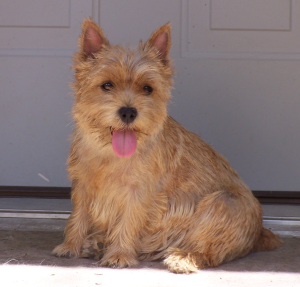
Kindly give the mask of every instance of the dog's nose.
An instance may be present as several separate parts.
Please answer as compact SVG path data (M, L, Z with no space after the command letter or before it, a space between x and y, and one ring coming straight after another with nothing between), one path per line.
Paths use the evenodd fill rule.
M135 108L123 107L121 109L120 107L119 114L120 116L122 121L127 124L132 123L135 119L137 115L137 110Z

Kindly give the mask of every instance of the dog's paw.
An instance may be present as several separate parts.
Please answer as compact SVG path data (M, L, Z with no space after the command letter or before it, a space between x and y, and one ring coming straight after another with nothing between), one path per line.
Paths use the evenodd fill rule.
M169 254L164 261L164 263L172 273L184 273L188 274L192 272L196 272L198 269L196 261L193 255L190 254L182 250L178 249L174 249Z
M138 261L132 256L128 254L114 254L110 256L104 256L102 260L99 262L99 266L105 267L120 268L124 268L134 266L138 264Z
M72 250L69 246L64 243L61 244L55 247L53 251L52 250L52 255L54 255L58 257L62 257L71 258L78 257L79 254L75 251Z
M81 257L87 258L94 259L98 261L102 258L104 254L103 249L103 243L99 242L98 242L94 239L88 239L86 240L85 240L82 246L81 255Z

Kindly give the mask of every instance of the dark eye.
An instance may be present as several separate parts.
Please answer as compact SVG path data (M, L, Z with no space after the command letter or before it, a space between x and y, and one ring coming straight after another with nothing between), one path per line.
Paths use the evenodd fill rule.
M113 84L111 82L107 82L101 85L101 89L105 91L111 91L113 88Z
M153 88L149 86L144 86L143 89L146 93L148 95L149 95L153 92Z

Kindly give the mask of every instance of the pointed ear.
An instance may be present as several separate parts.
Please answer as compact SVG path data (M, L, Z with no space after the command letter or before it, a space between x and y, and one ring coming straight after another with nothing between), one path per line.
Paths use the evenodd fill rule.
M162 59L164 63L168 61L170 49L171 47L171 25L172 24L168 23L156 30L145 44L145 49L153 47L157 49L159 53L160 58Z
M80 38L79 39L80 48L80 52L82 56L95 58L94 54L100 51L104 45L108 46L109 44L108 40L104 37L104 34L100 27L90 19L86 19L82 24L82 33Z

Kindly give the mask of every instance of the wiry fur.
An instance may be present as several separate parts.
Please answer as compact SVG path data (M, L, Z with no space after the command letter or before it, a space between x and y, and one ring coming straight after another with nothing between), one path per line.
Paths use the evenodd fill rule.
M74 138L71 148L68 170L72 181L72 198L74 209L67 223L64 242L55 248L53 253L59 256L89 256L93 253L104 254L99 266L111 266L122 267L136 265L139 260L154 260L164 258L165 263L171 271L188 273L198 269L218 265L222 263L245 255L254 250L270 250L280 246L280 239L268 230L263 229L261 207L250 191L225 159L197 136L184 128L167 114L167 102L171 96L173 68L169 59L169 52L171 44L170 25L166 24L156 31L145 44L141 43L137 49L132 50L119 46L111 46L100 28L88 18L83 24L82 34L79 40L79 52L74 55L75 82L74 86L76 98L73 110L75 125ZM137 149L130 158L120 158L115 155L112 148L112 131L125 128L134 130L137 135ZM128 125L122 122L117 111L122 107L134 107L138 112L136 119ZM104 82L113 82L113 88L108 92L100 88ZM153 88L151 95L145 95L143 88L146 84Z

